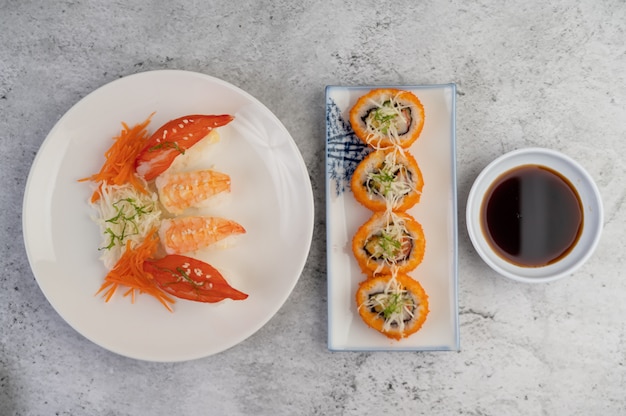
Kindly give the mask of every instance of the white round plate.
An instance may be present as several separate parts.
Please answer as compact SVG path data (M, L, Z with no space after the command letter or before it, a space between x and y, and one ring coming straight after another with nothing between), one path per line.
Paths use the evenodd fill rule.
M227 82L202 74L184 71L166 70L141 73L116 80L96 90L77 103L58 122L44 141L35 159L26 185L23 209L23 231L28 258L35 277L46 298L65 321L89 340L117 354L142 360L170 362L202 358L228 349L252 335L274 316L290 295L303 269L311 245L314 210L311 183L303 160L291 136L278 119L254 97ZM189 114L233 114L236 120L218 130L222 140L212 145L197 145L185 154L186 162L214 168L231 175L232 192L210 213L236 220L248 230L232 246L207 251L201 258L218 269L232 286L250 295L245 301L226 300L213 304L177 300L171 313L149 295L138 295L133 303L119 290L108 303L97 293L107 271L99 259L100 231L91 218L95 213L88 204L92 189L89 183L77 181L99 171L104 161L104 153L112 144L111 138L120 133L122 121L131 126L142 121L154 112L148 131L153 131L169 120Z

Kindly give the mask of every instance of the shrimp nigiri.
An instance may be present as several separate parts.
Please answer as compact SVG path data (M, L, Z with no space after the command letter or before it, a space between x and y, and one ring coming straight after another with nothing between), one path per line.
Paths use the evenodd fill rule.
M217 242L238 234L242 234L246 232L243 226L234 221L228 219L216 217L191 216L189 217L179 217L168 219L164 219L161 223L159 234L160 239L165 249L168 254L178 254L190 252L205 248Z
M213 170L202 170L200 171L173 173L165 173L157 177L155 182L160 200L164 208L173 214L180 214L187 208L196 206L214 196L223 192L229 192L231 181L229 175Z

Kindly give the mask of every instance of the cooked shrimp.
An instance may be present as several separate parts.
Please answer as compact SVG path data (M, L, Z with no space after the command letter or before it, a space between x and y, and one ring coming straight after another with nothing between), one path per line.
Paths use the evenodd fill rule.
M217 217L209 217L194 216L190 217L181 217L163 220L159 231L159 235L165 249L168 254L178 254L190 252L207 247L219 241L238 234L242 234L246 232L245 228L234 221Z
M166 173L157 177L155 182L161 203L171 214L179 214L186 209L197 205L220 193L230 191L230 185L231 181L229 175L212 170L202 170L200 171L174 173L170 174Z

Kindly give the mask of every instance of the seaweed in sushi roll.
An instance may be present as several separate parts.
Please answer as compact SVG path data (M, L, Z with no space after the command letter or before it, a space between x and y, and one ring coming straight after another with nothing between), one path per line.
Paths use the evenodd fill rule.
M367 325L388 337L399 340L417 332L423 325L429 312L428 297L420 283L405 274L383 275L361 282L356 293L356 300L359 314Z
M364 273L372 275L395 272L407 272L416 268L423 260L426 242L421 224L407 213L399 212L382 211L373 213L371 218L358 229L352 241L352 249L355 257Z
M372 152L360 162L352 176L351 183L351 188L356 200L373 211L391 210L396 211L405 211L419 202L424 183L422 174L417 163L411 154L397 149L379 150Z
M360 97L350 111L350 122L354 132L361 140L370 146L377 149L392 147L408 148L419 136L423 128L425 115L423 106L420 100L412 92L389 88L375 89Z

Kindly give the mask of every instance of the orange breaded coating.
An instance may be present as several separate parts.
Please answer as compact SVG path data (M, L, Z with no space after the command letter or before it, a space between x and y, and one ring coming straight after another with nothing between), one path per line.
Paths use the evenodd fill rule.
M355 134L368 145L376 149L395 147L408 148L420 135L423 129L425 116L424 107L418 97L408 91L389 88L373 89L359 98L350 111L350 123Z
M405 211L419 202L424 184L423 176L416 161L409 152L402 152L394 149L378 150L371 153L359 163L351 179L351 189L357 201L373 211L391 210L396 211Z
M398 340L407 337L422 328L429 312L428 296L420 283L405 274L383 275L361 282L356 293L356 301L359 314L368 326L380 332L387 337Z

